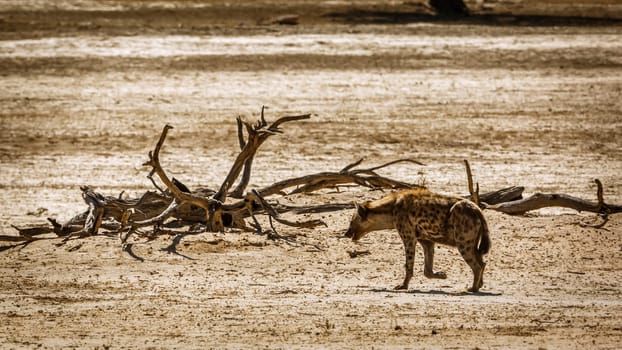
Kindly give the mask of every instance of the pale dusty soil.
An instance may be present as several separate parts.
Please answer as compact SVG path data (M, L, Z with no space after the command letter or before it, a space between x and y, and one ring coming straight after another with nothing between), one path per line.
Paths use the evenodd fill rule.
M433 191L466 195L463 159L469 159L483 192L513 185L526 185L526 193L559 192L594 200L594 177L603 181L607 202L622 203L622 26L615 24L584 26L524 26L416 22L390 24L322 16L330 12L348 11L348 5L336 1L324 6L302 0L289 6L235 4L227 8L220 4L208 8L160 10L164 3L68 1L47 12L32 11L48 5L34 0L29 11L21 11L22 2L7 2L0 10L0 234L15 234L12 227L44 223L46 216L64 220L85 209L78 186L88 184L107 194L138 194L153 188L142 165L165 123L174 125L161 156L165 169L190 186L218 187L238 150L234 117L254 118L265 104L269 121L288 114L313 113L311 121L288 125L261 148L255 164L252 188L316 171L337 170L363 156L369 166L404 157L419 159L427 166L399 165L386 169L382 174L410 182L425 182ZM421 250L416 259L416 275L407 292L391 291L403 278L401 241L392 230L372 233L357 245L341 237L348 224L349 211L318 215L328 226L311 231L277 226L281 234L296 235L296 246L244 232L161 236L151 241L136 237L132 250L142 263L121 250L118 237L102 235L58 245L58 239L38 241L19 248L3 242L0 254L0 348L463 348L618 348L622 341L622 215L612 215L603 230L580 226L596 220L592 214L549 208L517 218L486 210L493 241L481 294L464 294L472 276L456 250L437 247L435 267L448 273L447 281L423 278ZM299 204L375 199L383 194L352 187L315 195L278 199ZM300 25L290 27L263 24L274 14L301 13ZM359 3L380 12L387 10L369 0ZM371 252L351 259L347 251Z

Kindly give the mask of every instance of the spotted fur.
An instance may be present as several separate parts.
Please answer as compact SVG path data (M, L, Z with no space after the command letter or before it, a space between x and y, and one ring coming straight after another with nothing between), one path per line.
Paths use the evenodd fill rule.
M474 203L466 199L438 194L422 188L396 192L374 201L357 204L346 236L357 242L368 232L396 228L404 244L406 259L405 265L406 275L404 281L395 289L407 289L413 274L413 267L416 243L419 242L423 248L424 256L424 275L429 278L446 278L446 273L433 271L434 247L435 243L456 247L472 270L474 277L472 286L469 291L476 292L482 287L485 264L482 257L489 252L491 243L487 224L482 212Z

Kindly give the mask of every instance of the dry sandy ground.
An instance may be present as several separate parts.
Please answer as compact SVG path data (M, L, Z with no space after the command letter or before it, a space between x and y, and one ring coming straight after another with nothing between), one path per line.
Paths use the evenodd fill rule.
M288 6L213 3L210 8L191 1L176 9L164 2L66 1L50 9L47 2L31 1L29 11L20 10L25 2L8 2L0 10L0 234L14 234L12 227L43 223L46 216L64 220L85 209L78 186L88 184L107 194L138 194L152 188L142 165L165 123L174 125L161 156L165 169L190 186L218 187L237 152L235 116L256 117L264 104L270 121L287 114L314 113L310 121L285 125L285 134L272 137L259 151L251 187L323 170L337 170L362 156L369 166L404 157L417 158L427 166L397 165L382 174L410 182L425 182L433 191L466 194L463 159L469 159L483 192L523 184L528 192L560 192L594 200L594 177L604 182L606 202L622 203L622 26L613 23L594 25L486 25L479 23L412 22L409 4L360 2L358 12L338 1L323 6L300 0ZM549 208L517 218L486 210L493 241L481 294L463 293L472 278L467 266L453 249L437 247L435 267L448 273L447 281L423 278L421 250L416 259L416 276L407 292L390 290L403 278L403 251L395 231L376 232L356 244L341 237L351 216L348 211L319 215L328 225L312 231L278 227L280 233L295 236L295 245L244 232L185 235L179 232L150 241L135 237L132 251L143 263L122 251L117 237L104 235L73 241L59 247L55 238L15 247L3 242L0 254L0 348L469 348L618 348L622 342L622 216L616 214L602 230L581 226L595 220L594 215ZM383 193L352 188L278 200L300 204L375 199ZM298 26L266 25L274 14L300 13ZM347 251L370 252L352 259Z

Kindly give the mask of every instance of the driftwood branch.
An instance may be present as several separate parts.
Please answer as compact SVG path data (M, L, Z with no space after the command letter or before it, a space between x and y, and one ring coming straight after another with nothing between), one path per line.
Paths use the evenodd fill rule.
M321 225L327 226L324 222L320 220L313 220L299 221L295 222L287 220L281 217L279 213L256 191L253 190L249 192L248 198L249 200L258 202L261 206L269 215L273 219L282 224L289 226L301 228L314 228Z
M622 212L622 206L605 203L603 195L603 186L599 179L594 180L597 186L597 202L593 202L566 194L554 193L536 193L526 198L522 198L523 187L512 187L479 196L479 183L473 190L473 178L470 166L468 160L464 160L467 176L468 187L470 194L469 198L474 201L477 205L486 209L493 210L513 215L521 215L527 212L548 207L561 207L573 209L581 212L583 211L597 213L603 215L604 223L592 227L602 227L608 219L607 214Z
M259 190L257 191L263 196L267 196L275 194L283 194L288 195L302 193L308 193L327 188L336 188L340 185L352 184L374 189L379 188L395 189L412 188L419 187L418 185L392 179L378 175L375 171L394 164L401 163L412 163L422 165L422 163L412 159L401 159L389 162L376 167L361 169L354 169L362 163L363 159L353 162L338 172L322 172L280 181ZM296 188L288 193L284 190L294 187Z
M177 186L174 183L168 176L161 166L159 158L159 154L169 130L174 128L167 124L164 128L154 150L149 152L149 160L142 165L153 167L149 175L157 174L160 179L170 193L171 193L177 202L187 202L198 206L207 210L214 203L208 198L194 195L183 191Z
M480 203L484 203L487 205L491 205L522 199L522 195L525 187L519 186L512 186L498 190L489 192L479 195L479 199ZM468 199L473 200L471 196L467 196Z
M319 220L288 220L281 214L288 213L295 215L330 212L353 208L352 203L328 203L306 206L289 206L281 204L270 198L274 195L287 196L297 194L304 194L326 189L338 189L345 186L361 186L373 189L397 189L412 188L421 186L379 175L380 170L399 163L423 164L411 158L398 159L371 167L362 167L362 158L334 172L321 172L279 181L260 189L247 190L252 171L252 165L259 148L270 136L281 133L280 126L284 123L309 119L309 114L281 117L271 124L266 121L263 106L260 117L254 124L237 117L238 139L240 150L227 175L217 191L206 189L191 189L179 181L168 176L160 162L160 153L172 126L165 125L153 150L149 152L149 160L143 164L151 167L148 177L158 192L148 191L138 198L124 199L120 196L106 196L87 186L81 187L83 198L88 208L62 224L48 217L49 225L21 228L16 227L19 236L0 236L0 241L19 242L7 248L26 245L35 240L51 238L43 235L53 233L64 239L98 234L101 229L119 233L125 251L132 255L131 244L126 242L131 233L142 234L139 227L154 226L151 235L172 231L159 228L179 229L188 225L190 232L198 232L197 227L203 227L209 231L224 231L225 227L234 227L249 230L249 225L254 227L258 233L267 233L268 237L292 243L292 238L277 234L272 221L288 226L311 229L326 224ZM471 199L483 208L511 214L523 214L529 211L546 207L557 206L598 213L603 219L603 223L585 226L601 227L608 221L608 214L622 212L622 206L605 203L602 183L596 178L597 201L593 202L563 194L546 194L538 193L523 199L523 187L510 187L480 195L478 183L473 184L473 176L469 162L465 160L468 187ZM263 230L257 218L259 214L268 216L270 229ZM159 186L154 176L158 178L163 186ZM239 179L237 186L232 190L234 182Z
M474 191L473 184L473 178L470 165L468 161L468 160L465 159L464 161L466 169L468 188L470 194L471 200L478 206L482 206L480 205L479 188L479 183L476 183L476 188Z
M493 210L513 215L520 215L530 211L548 207L561 207L573 209L582 212L591 212L605 215L622 212L622 206L613 204L608 204L604 202L602 186L600 180L596 179L595 182L597 185L597 203L565 194L549 193L536 193L526 198L492 205L487 205L486 209Z
M251 169L253 160L258 149L269 136L282 132L278 127L285 122L296 121L310 118L310 114L282 117L269 126L264 117L265 106L261 108L260 120L254 124L244 121L240 118L237 119L238 131L238 141L241 149L230 170L217 192L208 197L196 195L188 191L181 190L179 185L170 180L161 166L159 160L159 153L168 132L173 127L166 125L154 150L149 155L150 160L144 164L152 167L152 173L156 173L175 199L175 203L171 203L168 208L159 215L144 221L135 223L137 225L157 223L174 213L178 205L190 204L204 209L206 229L212 231L223 231L228 222L237 222L243 211L252 216L252 211L246 206L237 204L225 206L227 193L243 170L242 178L230 196L237 197L243 192L250 180ZM248 138L244 140L244 128ZM284 222L294 227L294 223ZM275 220L280 219L274 216Z
M254 159L254 155L249 157L249 158L245 160L243 170L242 177L237 186L229 195L234 198L241 198L250 180L252 168L252 164ZM240 147L241 152L247 144L244 138L244 126L241 117L236 118L238 132L238 136ZM262 117L264 109L262 106Z
M227 193L244 168L247 168L249 173L246 178L243 178L238 187L233 192L232 196L239 198L241 194L244 190L250 178L250 169L255 155L259 147L272 135L282 132L278 126L286 122L297 121L311 118L309 114L283 117L268 126L264 118L262 109L261 119L257 124L253 125L248 122L242 122L246 127L248 138L234 162L229 172L218 191L212 198L224 203ZM240 135L240 130L237 134Z

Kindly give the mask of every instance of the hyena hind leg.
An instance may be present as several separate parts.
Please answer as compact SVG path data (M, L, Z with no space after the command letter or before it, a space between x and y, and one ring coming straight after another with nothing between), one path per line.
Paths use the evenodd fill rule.
M419 240L419 242L423 248L424 258L424 273L425 277L429 278L440 279L446 279L447 277L446 273L441 271L434 272L433 267L434 255L435 243L431 241L425 240Z
M470 246L459 250L466 263L471 267L473 274L473 282L472 287L467 290L470 292L477 292L483 285L483 275L485 264L483 261L482 255L478 253L475 246Z

